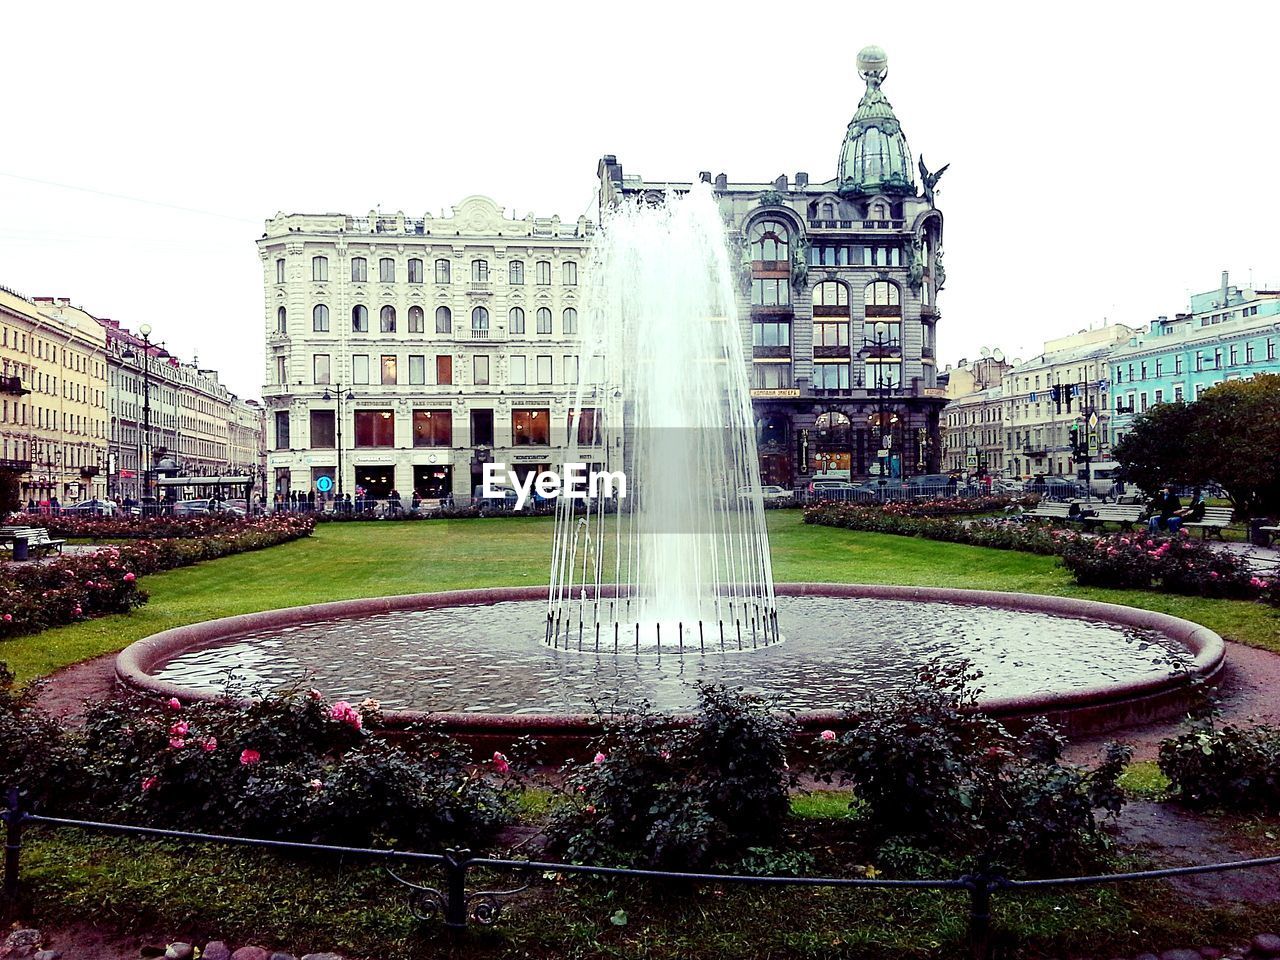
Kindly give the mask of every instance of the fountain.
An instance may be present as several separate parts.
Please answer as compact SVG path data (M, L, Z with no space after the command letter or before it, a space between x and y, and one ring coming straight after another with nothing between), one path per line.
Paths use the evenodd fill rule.
M587 373L573 398L568 461L588 463L626 478L626 497L558 500L545 638L551 646L595 652L650 649L675 653L754 649L779 639L770 560L758 475L752 410L723 223L709 186L698 183L690 193L657 206L630 201L611 211L594 246L582 328Z
M593 706L615 700L649 699L657 709L678 713L692 706L691 680L722 682L772 696L808 729L840 725L842 707L867 690L903 685L928 659L967 659L984 672L984 707L997 716L1048 715L1073 730L1096 729L1181 712L1195 677L1212 678L1224 663L1222 639L1202 626L1147 610L1064 598L935 588L774 583L759 483L742 335L720 217L710 189L699 185L687 196L656 206L621 206L597 235L584 319L583 381L572 398L570 459L627 479L626 497L560 498L552 537L550 586L497 588L346 601L232 617L169 630L133 644L118 657L117 674L125 684L158 696L187 698L218 695L231 671L243 685L269 688L306 679L332 698L378 697L391 725L429 721L478 743L504 743L525 734L570 740L593 732Z

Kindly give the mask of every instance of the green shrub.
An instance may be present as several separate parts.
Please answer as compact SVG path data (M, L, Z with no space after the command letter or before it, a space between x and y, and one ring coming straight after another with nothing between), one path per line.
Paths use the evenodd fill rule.
M1160 742L1158 763L1160 770L1170 781L1173 796L1182 803L1195 808L1214 807L1275 810L1280 807L1280 729L1265 725L1245 728L1232 724L1216 727L1211 720L1196 722L1189 730Z

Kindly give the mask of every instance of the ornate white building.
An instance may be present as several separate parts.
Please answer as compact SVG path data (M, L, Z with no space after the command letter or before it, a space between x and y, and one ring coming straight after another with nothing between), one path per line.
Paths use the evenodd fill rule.
M275 492L358 493L382 499L394 490L407 499L415 491L425 499L471 496L486 461L506 462L521 474L556 463L567 436L569 410L564 397L579 375L577 335L580 284L593 225L588 219L511 218L491 199L473 195L454 207L450 216L414 218L370 212L369 216L281 214L269 220L258 244L264 272L264 318L267 365L263 394L266 408L269 478Z

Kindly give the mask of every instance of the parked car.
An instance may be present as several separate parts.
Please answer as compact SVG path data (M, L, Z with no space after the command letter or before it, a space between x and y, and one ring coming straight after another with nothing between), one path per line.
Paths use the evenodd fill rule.
M1045 499L1057 501L1065 501L1085 496L1086 489L1083 483L1060 477L1047 477L1040 481L1029 481L1026 485L1026 492L1036 494Z
M192 499L194 500L177 501L172 504L172 515L177 516L195 516L210 514L209 499Z
M760 489L763 500L767 503L779 503L789 501L794 498L792 491L779 485L762 485ZM740 499L747 499L751 497L752 489L748 486L739 487L738 495Z
M67 513L97 516L114 516L118 509L114 502L92 499L62 507L62 512Z
M928 474L912 477L906 482L912 496L944 497L953 495L956 491L958 486L957 478L949 474Z
M807 492L812 497L820 497L831 492L850 491L856 489L857 485L847 480L833 479L813 479L808 485Z

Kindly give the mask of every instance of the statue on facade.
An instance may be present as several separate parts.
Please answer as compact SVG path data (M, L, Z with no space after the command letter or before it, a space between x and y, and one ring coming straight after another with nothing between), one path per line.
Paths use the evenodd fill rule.
M806 237L797 239L792 245L791 283L799 293L808 289L808 256L810 244Z
M931 174L928 169L921 153L918 165L921 177L923 194L926 201L932 206L934 205L934 193L936 185L942 176L949 167L949 163Z
M913 293L918 294L922 285L926 266L923 247L923 237L918 235L913 241L905 247L907 274L908 283Z
M945 284L946 276L945 268L943 264L943 251L940 245L934 254L933 274L935 295L940 292Z

